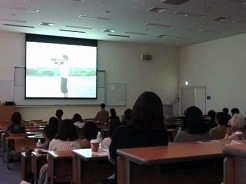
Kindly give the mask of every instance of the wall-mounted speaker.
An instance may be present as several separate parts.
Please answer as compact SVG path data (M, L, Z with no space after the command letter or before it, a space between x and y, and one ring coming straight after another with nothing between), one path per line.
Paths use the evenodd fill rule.
M142 54L141 56L141 60L144 61L151 61L152 59L152 55L150 54Z

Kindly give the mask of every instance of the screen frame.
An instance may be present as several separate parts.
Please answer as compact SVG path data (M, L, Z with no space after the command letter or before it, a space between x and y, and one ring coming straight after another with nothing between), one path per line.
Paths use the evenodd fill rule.
M95 99L95 101L98 97L98 52L98 42L97 40L87 39L78 38L64 37L56 36L42 35L30 34L26 34L25 37L25 83L25 90L24 95L25 93L24 99L51 99L68 100L77 99L90 100ZM64 44L69 45L88 46L95 47L97 48L96 53L96 97L51 97L27 97L26 88L26 80L27 72L26 68L27 60L27 42L36 42L45 43Z

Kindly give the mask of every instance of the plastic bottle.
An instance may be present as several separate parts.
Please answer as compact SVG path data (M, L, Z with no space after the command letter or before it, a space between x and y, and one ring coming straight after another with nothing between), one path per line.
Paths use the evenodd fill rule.
M97 135L97 138L96 138L99 143L103 142L102 141L102 136L100 130Z
M36 145L38 149L42 144L41 139L38 139L38 143L37 141Z

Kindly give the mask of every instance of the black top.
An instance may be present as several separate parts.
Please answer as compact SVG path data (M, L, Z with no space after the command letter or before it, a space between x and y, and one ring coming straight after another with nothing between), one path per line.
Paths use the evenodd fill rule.
M7 127L6 131L7 133L11 133L15 134L16 133L25 133L26 131L25 126L22 124L21 123L17 124L10 122Z
M165 129L156 131L153 131L148 133L144 133L143 129L137 127L131 124L126 124L128 125L118 127L114 132L112 138L112 142L111 142L109 150L110 158L116 163L117 158L117 154L116 150L122 148L147 147L156 146L167 145L168 143L168 137L167 132Z
M120 120L118 116L110 116L109 119L109 123L108 121L109 125L109 137L111 137L115 129L119 126L120 126L121 122L120 124Z

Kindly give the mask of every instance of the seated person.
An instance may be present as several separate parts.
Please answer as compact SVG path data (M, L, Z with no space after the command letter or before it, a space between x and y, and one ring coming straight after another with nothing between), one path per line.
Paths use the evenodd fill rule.
M121 125L125 125L130 121L131 117L131 109L127 109L124 111L124 115L122 117L121 121Z
M18 112L14 112L11 117L11 122L7 125L6 129L6 133L7 135L12 134L26 133L26 131L25 126L21 123L22 119L21 114Z
M80 147L80 142L79 142L75 127L72 121L70 120L66 119L61 122L61 123L56 137L49 143L49 147L48 149L49 151L64 150L68 150L79 149ZM46 164L41 168L39 176L38 184L44 184L49 183L48 176L48 164Z
M63 122L62 121L63 111L62 109L60 109L56 110L56 114L55 112L56 118L57 118L59 123Z
M83 128L83 131L84 137L81 141L81 147L84 148L90 148L91 146L90 142L92 139L96 139L97 138L98 130L98 129L95 123L93 122L86 122Z
M226 131L225 139L229 139L233 140L237 139L236 132L242 132L242 139L246 139L246 124L243 116L239 114L235 113L237 114L234 114L228 124L230 127L227 128L227 133Z
M119 118L116 114L116 112L114 108L111 108L110 111L111 116L109 118L109 134L112 134L115 129L119 126L120 126L121 122L120 124L120 120Z
M216 127L217 125L215 120L216 112L213 110L209 110L208 113L208 119L209 117L208 122L206 122L207 129L208 131L212 128Z
M103 103L100 105L101 109L97 114L95 118L95 120L97 123L101 123L106 124L108 123L109 113L109 112L105 110L105 104Z
M228 118L227 114L226 114L222 112L218 112L217 114L216 112L216 117L215 117L217 125L217 126L211 129L210 129L209 133L212 139L223 139L225 136L227 128Z
M112 140L109 150L109 155L111 163L116 165L117 161L117 149L123 148L146 147L165 145L169 144L168 143L168 137L167 132L164 125L163 112L163 107L161 99L153 92L144 92L139 96L134 105L132 111L132 118L130 122L126 125L118 127L113 133ZM115 165L115 170L117 167Z
M183 127L177 133L175 137L174 142L183 142L202 141L206 141L211 139L211 138L207 130L206 125L204 120L202 111L197 107L193 106L190 106L186 111L183 123Z
M83 132L83 128L86 123L87 122L83 122L83 120L80 114L76 113L75 115L74 113L72 120L76 128L76 131L78 135L79 139L83 139L85 137Z

